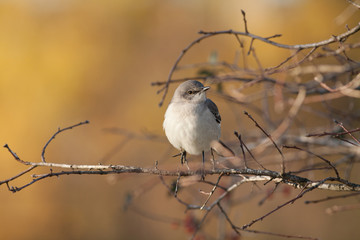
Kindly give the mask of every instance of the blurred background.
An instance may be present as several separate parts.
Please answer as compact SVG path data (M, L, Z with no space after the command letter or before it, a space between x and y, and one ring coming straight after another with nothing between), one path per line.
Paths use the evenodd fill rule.
M276 41L288 44L300 44L320 41L346 31L345 24L353 28L360 19L359 14L346 0L237 0L227 1L203 0L193 1L157 0L123 1L37 0L26 1L14 0L2 0L0 4L0 69L0 143L9 145L24 161L40 161L41 152L44 145L56 130L89 119L90 124L62 133L48 146L46 158L48 162L79 164L116 164L152 167L158 160L160 167L176 169L179 160L169 157L176 153L164 137L162 126L163 116L176 84L172 85L163 107L158 106L162 95L155 94L159 88L151 86L151 82L165 81L172 66L184 47L198 37L198 30L244 30L241 9L246 10L249 32L265 37L277 34L283 34ZM157 177L139 175L124 175L120 176L66 176L44 180L15 194L9 192L4 184L0 188L0 239L170 239L185 239L190 236L176 223L185 217L183 206L169 196L163 185L153 184L151 189L134 203L139 208L137 212L124 210L125 200L129 191L142 190L145 183L158 183ZM265 230L319 237L325 239L359 239L358 221L360 213L356 213L356 220L347 212L332 217L325 214L326 204L310 206L297 202L297 208L288 208L274 215L276 221L266 220L256 227ZM207 61L212 51L217 51L219 61L234 59L238 43L228 36L220 36L194 47L183 60L182 64L190 64ZM215 100L222 114L222 139L233 140L233 130L254 130L252 122L247 121L240 127L236 118L246 109L240 106L231 106L211 95L211 90L208 95ZM273 66L285 59L289 52L273 47L259 44L255 46L263 67ZM5 149L0 150L0 180L5 180L26 168L15 161ZM243 216L236 218L243 224L274 208L277 203L276 199L263 209L250 203L242 211ZM19 186L31 180L29 175L11 184ZM250 239L268 239L268 236L250 235ZM156 136L152 141L145 139L150 133ZM155 219L143 216L149 214ZM281 195L277 200L283 202ZM39 169L36 173L45 172Z

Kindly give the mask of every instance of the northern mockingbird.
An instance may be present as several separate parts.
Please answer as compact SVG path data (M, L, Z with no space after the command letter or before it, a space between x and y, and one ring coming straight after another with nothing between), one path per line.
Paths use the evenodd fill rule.
M166 111L163 126L166 135L169 141L173 146L181 151L181 153L175 156L181 155L181 165L186 161L186 153L194 155L202 154L203 165L204 163L204 152L211 149L211 142L219 140L221 132L220 122L222 121L217 107L215 103L206 97L206 91L211 87L206 87L200 82L193 80L188 80L178 86L174 93L173 97Z

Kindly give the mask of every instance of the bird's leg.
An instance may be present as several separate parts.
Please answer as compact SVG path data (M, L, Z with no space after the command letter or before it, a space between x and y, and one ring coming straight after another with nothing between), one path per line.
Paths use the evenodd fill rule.
M205 178L205 173L204 175L205 169L205 154L203 150L202 152L202 174L201 179L204 180Z
M215 170L215 161L214 152L213 148L210 148L210 150L212 158L211 159L213 167L213 170Z
M186 155L186 151L182 149L181 150L181 154L180 152L181 158L181 164L184 165L182 164L187 163Z
M180 150L181 152L177 154L172 156L173 157L181 156L180 161L181 159L181 165L183 165L185 163L186 166L189 171L190 169L188 165L188 163L186 157L187 154L186 151L181 148Z
M190 170L189 166L188 165L187 159L186 158L186 154L187 154L185 150L181 149L181 163L183 166L184 162L188 170Z

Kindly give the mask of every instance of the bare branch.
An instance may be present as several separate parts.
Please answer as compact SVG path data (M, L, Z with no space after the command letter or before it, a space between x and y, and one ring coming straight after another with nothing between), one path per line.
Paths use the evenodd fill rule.
M263 37L249 33L237 31L230 30L209 32L201 31L198 33L203 34L205 35L203 36L225 34L240 35L250 37L264 42L280 48L291 49L299 49L316 48L330 44L330 43L339 42L343 41L343 40L352 35L360 30L360 23L357 24L359 25L357 25L351 29L337 36L332 36L331 38L319 42L306 44L290 45L278 43Z
M165 136L151 133L137 134L130 131L126 127L104 129L105 131L126 137L101 158L101 164L72 164L68 162L55 163L44 158L48 147L60 133L88 123L85 121L56 131L45 144L41 153L41 161L28 161L21 158L6 143L4 146L16 162L25 167L23 171L4 180L0 181L0 185L6 185L9 191L18 192L46 179L71 175L123 175L150 176L151 180L137 187L127 197L124 208L155 221L168 222L172 221L186 229L190 239L196 239L206 235L209 228L206 223L219 215L219 225L222 229L217 238L240 237L244 233L265 234L270 236L295 239L317 239L312 237L299 236L253 230L252 226L295 202L310 192L315 191L327 194L336 191L342 195L321 197L317 200L305 201L306 204L356 197L360 195L360 186L355 175L359 162L359 123L360 113L357 108L360 95L360 65L357 52L360 47L360 43L347 43L348 38L360 31L360 23L351 29L346 25L346 32L321 41L307 44L288 45L277 42L280 34L265 37L250 33L245 11L241 10L244 31L227 30L206 32L200 31L199 36L183 48L170 70L166 80L150 83L160 88L157 93L163 93L159 106L163 105L171 84L193 79L201 81L208 81L216 86L212 93L228 104L236 119L236 129L240 126L241 133L234 132L237 139L225 145L219 139L218 159L212 158L213 166L208 163L202 167L195 161L184 167L175 165L164 167L159 164L163 159L157 159L153 167L131 166L121 164L123 158L118 160L116 165L110 164L112 156L134 139L148 141L165 142ZM199 42L220 35L231 35L240 49L236 51L234 59L220 60L180 65L186 54ZM157 184L165 185L165 189L187 213L184 221L137 208L134 200L154 189ZM268 211L250 217L252 221L239 224L236 217L232 216L233 207L260 196L256 201L260 204L269 204L269 199L280 194L287 198ZM290 50L287 55L272 67L266 68L255 45L261 41L266 46ZM360 208L359 204L345 205L341 202L325 210L329 214ZM238 113L244 110L245 115L255 124L255 128L260 130L247 129ZM174 74L183 70L192 71L194 75L173 79ZM261 126L259 120L249 115L250 111L261 117L265 125ZM330 128L334 128L321 133L304 134ZM227 222L230 227L231 235L225 232ZM301 189L296 196L292 196L294 189ZM284 151L284 148L292 148L300 151ZM166 159L172 155L169 151L164 155ZM335 126L332 119L341 119L344 123L335 121ZM358 7L353 1L348 0L353 6ZM307 114L316 117L310 119ZM203 179L206 174L207 180Z
M207 38L211 37L216 35L229 34L236 36L240 35L243 36L250 37L252 42L256 39L280 48L300 50L309 48L314 49L307 55L310 55L316 48L330 44L336 42L340 42L352 35L360 30L360 22L359 24L346 32L341 34L337 36L332 36L331 38L315 43L306 44L292 45L281 44L273 41L268 38L261 37L257 35L252 34L246 31L242 32L230 30L224 31L217 31L211 32L199 31L199 35L200 34L204 35L191 42L188 46L183 49L181 53L178 57L171 69L164 87L157 91L158 94L164 91L162 98L159 104L160 108L162 106L168 91L169 86L174 72L178 66L179 63L183 57L189 50L191 48L196 44ZM251 43L249 49L252 49L252 43ZM245 12L243 12L243 15L245 19ZM274 37L279 35L275 35L271 37ZM247 30L247 26L245 24L246 28Z

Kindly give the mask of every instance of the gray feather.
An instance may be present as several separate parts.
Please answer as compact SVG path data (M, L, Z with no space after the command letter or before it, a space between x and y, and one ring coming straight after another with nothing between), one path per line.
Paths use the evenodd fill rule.
M217 123L218 121L219 125L221 121L221 117L220 115L217 107L215 103L209 99L206 99L205 103L208 108L209 109L211 113L213 113L214 116Z

